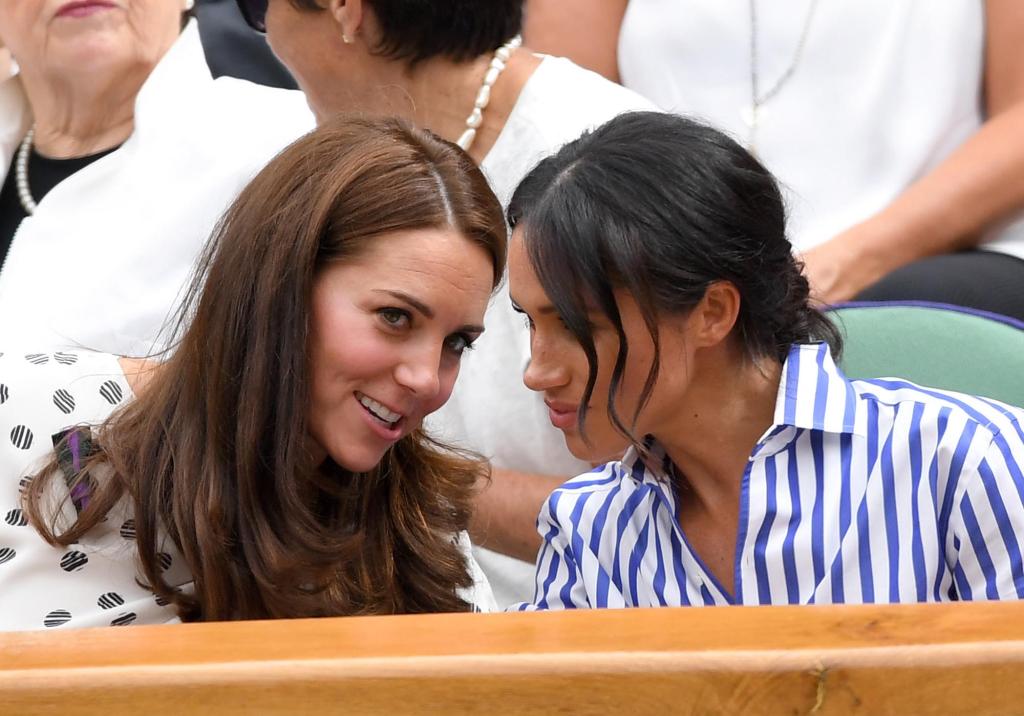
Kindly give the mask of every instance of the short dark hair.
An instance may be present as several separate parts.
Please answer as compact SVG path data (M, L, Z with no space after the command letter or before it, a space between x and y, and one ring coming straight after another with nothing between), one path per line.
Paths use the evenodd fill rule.
M735 331L750 357L784 361L792 344L825 339L838 355L842 338L828 319L809 303L809 285L786 237L784 202L775 179L759 161L722 132L681 116L654 112L626 113L577 139L543 161L519 184L508 209L509 225L521 228L529 259L556 311L587 354L591 374L581 404L587 406L596 379L598 366L593 334L587 319L587 299L595 303L615 327L621 344L611 379L609 413L618 430L634 438L615 410L614 397L623 376L628 345L612 290L625 287L636 300L655 345L655 359L636 412L646 403L659 370L657 320L664 313L685 313L700 301L710 283L727 280L737 288L742 299Z
M379 46L374 49L383 56L413 64L435 57L443 57L458 62L470 60L495 50L521 31L523 18L523 0L365 0L377 18L381 28L382 38ZM317 0L291 0L298 7L311 10L322 9Z

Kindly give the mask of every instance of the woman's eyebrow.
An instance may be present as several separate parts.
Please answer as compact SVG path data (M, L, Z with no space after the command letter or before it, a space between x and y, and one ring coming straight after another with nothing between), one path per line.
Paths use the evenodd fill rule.
M435 316L433 309L418 299L405 292L385 289L374 289L373 292L386 294L394 298L407 304L428 319L433 319ZM466 324L457 329L461 332L476 334L482 334L484 331L484 326L476 324Z
M548 315L556 313L558 312L553 304L544 304L536 310L537 315ZM511 298L511 302L513 310L519 313L528 313L518 302Z
M406 303L424 316L429 319L433 319L435 315L433 309L418 299L404 292L384 289L374 289L374 292L387 294L394 298Z

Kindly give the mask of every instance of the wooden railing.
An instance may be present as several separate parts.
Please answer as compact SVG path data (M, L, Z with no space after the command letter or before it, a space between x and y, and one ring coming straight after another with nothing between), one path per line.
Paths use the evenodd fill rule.
M889 606L885 607L798 607L622 610L558 613L437 615L114 628L0 635L0 714L60 713L213 714L323 713L616 714L740 713L745 714L1024 714L1024 603Z

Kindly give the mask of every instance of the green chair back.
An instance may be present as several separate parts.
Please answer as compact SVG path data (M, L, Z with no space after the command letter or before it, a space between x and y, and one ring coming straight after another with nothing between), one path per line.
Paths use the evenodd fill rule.
M988 397L1016 406L1024 406L1024 323L998 315L942 304L919 302L863 302L839 305L827 313L846 338L840 366L847 376L854 379L897 377L925 386Z

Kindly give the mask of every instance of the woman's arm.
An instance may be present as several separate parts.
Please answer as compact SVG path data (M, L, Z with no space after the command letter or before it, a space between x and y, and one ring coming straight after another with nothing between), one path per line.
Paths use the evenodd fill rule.
M566 481L571 476L557 477L526 473L507 469L493 468L490 483L484 486L476 499L469 530L474 544L507 555L532 563L536 560L541 541L537 528L537 518L546 500L554 490Z
M846 300L895 269L924 257L976 246L986 230L1024 207L1024 51L1024 4L1017 0L986 0L986 49L984 85L988 118L979 131L929 173L910 186L886 209L804 255L807 274L817 295L829 303Z
M524 44L537 52L569 58L579 65L600 73L612 81L619 82L617 48L620 28L629 0L527 0L524 34Z

